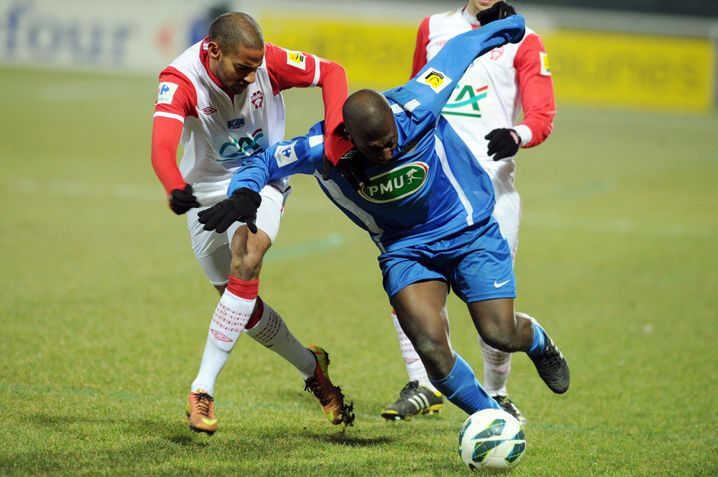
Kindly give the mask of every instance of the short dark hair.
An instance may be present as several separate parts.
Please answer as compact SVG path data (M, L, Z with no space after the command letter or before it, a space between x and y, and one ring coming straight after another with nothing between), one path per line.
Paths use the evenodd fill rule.
M264 48L264 41L261 29L258 24L250 15L240 12L228 12L217 17L210 26L209 31L209 39L217 44L222 51L229 52L234 52L238 50L240 46L250 49L256 50L260 50Z
M393 117L392 112L388 102L382 94L374 90L368 89L363 89L357 91L348 97L344 104L342 109L345 125L350 134L360 134L364 136L373 137L379 136L385 132L388 125L392 123Z

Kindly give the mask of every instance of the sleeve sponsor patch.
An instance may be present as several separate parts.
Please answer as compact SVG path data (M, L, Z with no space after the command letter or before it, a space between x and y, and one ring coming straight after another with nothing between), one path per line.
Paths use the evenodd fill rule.
M550 65L547 53L543 52L539 52L540 60L540 65L541 67L540 74L544 76L551 76L551 72Z
M294 162L298 160L295 150L296 141L289 144L283 145L279 145L275 151L274 156L276 162L279 167L285 166Z
M300 52L287 50L287 64L293 66L302 70L306 70L306 55Z
M178 88L178 84L169 82L160 82L158 88L158 92L156 104L171 104L173 99L174 95Z
M439 93L447 86L452 83L452 79L447 76L443 73L435 69L431 68L424 72L418 80L419 83L427 85L433 89L435 93Z

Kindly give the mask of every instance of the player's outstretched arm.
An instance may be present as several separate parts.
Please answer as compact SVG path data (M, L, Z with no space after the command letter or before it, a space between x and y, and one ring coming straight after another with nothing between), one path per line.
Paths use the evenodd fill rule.
M323 131L323 123L317 123L310 130L309 134L275 144L266 151L245 159L240 167L232 177L228 190L228 195L241 188L246 188L258 192L269 183L296 174L312 174L321 168L324 150Z
M212 207L203 211L198 214L199 223L204 224L204 230L215 230L219 233L225 232L235 221L245 222L252 233L257 233L256 213L261 201L260 191L269 183L298 173L313 174L321 164L323 153L323 133L322 122L313 127L308 135L275 144L266 151L245 159L239 169L235 172L228 189L228 198Z
M325 153L334 164L339 158L352 148L351 142L343 136L342 106L347 97L348 88L346 71L342 65L306 52L291 51L268 43L265 57L270 78L275 94L286 89L297 87L321 87L324 106L325 136Z
M421 69L417 75L403 86L385 93L386 97L396 102L411 114L415 131L421 132L435 122L445 104L448 100L456 84L475 58L507 43L520 41L524 37L525 23L522 15L513 15L502 20L494 21L483 27L466 32L449 40L439 53Z

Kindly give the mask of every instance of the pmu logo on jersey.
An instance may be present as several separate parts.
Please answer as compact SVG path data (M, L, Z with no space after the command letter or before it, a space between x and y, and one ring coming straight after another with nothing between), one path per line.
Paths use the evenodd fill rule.
M227 121L227 125L228 129L239 129L245 125L245 121L244 118L238 118Z
M223 144L219 150L220 162L240 158L248 157L263 150L263 148L258 141L264 137L263 131L260 127L252 133L237 139L229 137L230 141Z
M174 95L178 88L178 84L167 82L161 82L158 87L158 92L156 104L171 104Z
M447 76L443 73L435 69L431 68L429 70L425 71L419 79L418 82L422 84L426 84L433 89L435 93L439 93L452 82L452 79Z
M373 177L370 179L369 183L362 186L359 191L360 195L365 199L374 203L386 203L395 201L409 196L420 190L426 182L429 167L426 163L420 162L415 162L400 166L389 171Z
M454 92L442 111L442 115L450 115L470 117L482 117L479 101L487 97L489 85L485 85L477 88L469 84L463 84L459 83L456 87Z
M306 56L300 52L296 51L287 51L287 64L298 68L302 70L306 70Z

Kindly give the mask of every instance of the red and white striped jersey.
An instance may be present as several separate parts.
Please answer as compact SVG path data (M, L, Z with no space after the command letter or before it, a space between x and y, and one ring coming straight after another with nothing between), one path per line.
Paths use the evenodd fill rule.
M263 150L284 138L285 126L285 110L281 91L294 87L322 86L328 135L332 134L341 121L341 107L346 97L346 74L341 66L306 53L288 50L266 43L264 60L256 73L256 81L248 86L241 94L235 95L225 89L208 67L207 38L190 47L160 73L158 93L154 115L152 146L152 162L156 172L168 193L189 183L200 194L207 194L223 198L216 192L225 191L232 175L243 159ZM178 169L176 162L176 152L179 141L185 149Z
M523 40L516 44L507 44L490 52L475 60L458 83L449 101L442 112L452 126L468 145L479 160L493 162L487 155L487 140L483 137L495 128L515 128L522 139L522 146L531 147L542 143L552 130L555 107L552 79L546 52L538 35L527 27ZM432 15L424 19L419 28L414 56L412 76L416 75L429 59L433 58L449 39L479 26L477 21L469 15L464 7L454 11ZM522 109L524 118L517 124Z

